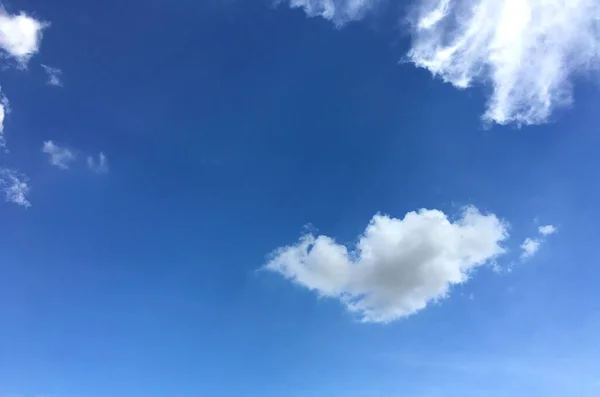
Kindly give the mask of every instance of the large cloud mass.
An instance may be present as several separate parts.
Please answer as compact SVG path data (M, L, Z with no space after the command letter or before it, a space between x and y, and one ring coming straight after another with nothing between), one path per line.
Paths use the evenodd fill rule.
M576 75L597 70L600 66L600 0L417 0L410 18L412 41L407 57L411 62L459 88L466 88L476 83L490 85L492 89L483 118L487 121L502 124L514 123L521 125L545 123L555 109L569 105L572 101L572 83ZM301 7L309 17L319 16L329 20L339 26L351 21L361 19L380 0L287 0L291 7Z
M508 236L506 225L493 214L483 214L473 207L467 207L459 218L453 221L439 210L423 210L407 213L402 220L383 215L375 215L354 248L349 249L326 236L304 235L297 244L277 249L265 267L325 297L339 298L350 311L358 313L365 322L388 322L417 312L431 303L447 296L451 286L465 282L474 268L492 260L505 251L501 244Z
M27 62L31 56L38 52L40 43L42 30L46 25L42 22L31 17L23 13L16 15L10 15L0 8L0 49L10 56L23 63Z
M571 103L571 83L575 74L598 68L600 57L600 2L596 0L421 0L418 15L413 26L413 41L409 56L415 65L428 69L432 73L460 88L465 88L476 82L489 82L493 89L484 117L488 121L499 123L535 124L547 121L554 109Z

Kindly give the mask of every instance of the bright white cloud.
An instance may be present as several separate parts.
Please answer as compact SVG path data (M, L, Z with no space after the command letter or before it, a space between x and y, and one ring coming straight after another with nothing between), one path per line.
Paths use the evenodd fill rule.
M62 72L60 69L56 68L47 65L41 64L42 68L43 68L47 75L47 84L54 86L62 87Z
M505 251L501 244L508 236L507 225L493 214L483 214L473 207L467 207L457 220L450 220L442 211L423 209L417 212L408 212L402 220L379 214L374 216L355 247L349 249L326 236L304 235L297 244L277 249L264 268L278 273L298 284L316 292L321 296L337 298L352 312L358 313L365 322L387 322L416 313L431 303L447 297L452 286L467 281L472 270L486 263L491 262Z
M49 155L49 159L51 164L59 168L64 170L68 169L71 162L75 160L75 154L70 150L66 148L58 146L54 142L50 140L51 141L45 141L42 148L43 152Z
M0 169L0 189L5 196L5 200L27 208L31 206L30 202L28 201L27 196L30 190L27 179L21 174L16 171L9 169Z
M348 22L362 18L366 12L376 4L379 0L287 0L291 8L302 8L309 17L315 17L319 16L331 21L337 25L340 26Z
M542 235L547 236L556 233L557 229L555 226L551 225L544 225L546 226L541 226L538 228L538 232Z
M572 102L572 81L575 76L600 67L600 2L596 0L420 0L413 25L413 43L408 55L413 63L459 88L465 88L477 83L490 83L493 89L484 117L486 121L499 123L536 124L546 122L554 109L568 105Z
M88 156L87 158L87 162L88 168L94 172L99 174L103 174L108 172L108 164L106 156L101 152L100 151L98 158L98 160L95 160L92 156Z
M413 63L459 88L466 88L476 84L489 84L492 90L483 119L487 122L524 125L548 122L553 110L572 104L572 81L579 75L597 71L600 67L600 2L596 0L416 0L411 16L412 44L407 57ZM351 21L360 19L381 0L283 0L292 7L302 8L309 17L321 16L339 26Z
M8 55L14 58L24 65L34 54L38 52L43 30L46 26L46 24L23 13L16 15L9 14L0 8L0 49Z
M543 237L549 236L557 232L557 228L553 225L546 225L538 227L538 232L541 237L533 238L526 238L521 245L522 252L521 255L521 260L525 260L531 258L537 253L541 246L547 240Z
M535 255L539 249L541 245L542 241L539 239L526 238L522 244L521 245L522 252L521 255L521 259L524 260L529 258Z
M10 110L10 105L8 100L0 91L0 149L6 148L6 143L4 135L4 123L6 116Z
M39 47L42 36L42 30L48 25L23 13L13 15L6 12L0 3L0 59L11 58L15 59L20 65L24 67L32 56L39 51ZM0 148L6 148L6 143L4 133L4 123L6 115L10 111L8 99L0 92Z
M25 67L30 58L38 52L42 36L42 30L48 25L24 13L14 14L8 14L0 3L0 59L14 59L21 67ZM27 178L17 171L6 168L0 168L0 191L4 194L6 202L11 202L26 207L31 205L27 198L30 188ZM6 145L4 134L4 124L6 116L10 112L9 100L0 92L0 149L4 149ZM60 162L55 165L64 164Z

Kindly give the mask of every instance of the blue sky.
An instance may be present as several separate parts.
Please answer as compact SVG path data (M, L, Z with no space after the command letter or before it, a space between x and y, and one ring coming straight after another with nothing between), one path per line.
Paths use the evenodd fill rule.
M597 71L600 65L599 8L595 1L421 0L402 2L362 0L218 1L132 1L114 5L88 0L12 0L0 12L1 91L0 216L0 397L157 396L443 396L597 396L600 391L600 305L597 233L600 170Z

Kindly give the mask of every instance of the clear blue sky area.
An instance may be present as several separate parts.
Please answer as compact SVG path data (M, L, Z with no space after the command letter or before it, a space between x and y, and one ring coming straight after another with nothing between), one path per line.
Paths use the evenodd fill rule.
M316 397L600 396L600 261L598 225L600 218L600 123L598 77L580 62L564 61L564 76L545 67L526 69L529 47L518 47L510 37L506 48L520 48L526 54L507 66L476 46L454 56L453 66L474 76L463 90L447 64L436 72L411 54L423 32L405 19L431 11L435 2L373 2L327 1L174 1L10 0L0 13L1 91L8 101L3 122L6 152L0 153L0 185L8 202L0 202L0 397L193 397L197 396ZM44 22L35 38L39 46L24 57L10 36L23 27L9 22L22 10L29 19ZM365 228L376 213L395 224L385 247L371 240ZM494 108L493 98L508 83L508 118L485 118ZM542 118L519 119L529 107L542 108L541 90L554 102ZM331 236L303 250L297 239L305 234ZM18 175L29 206L9 194ZM509 4L509 0L458 0L464 5ZM477 225L461 218L464 208L477 208ZM543 1L522 1L543 18ZM598 15L593 1L577 0L589 15ZM561 47L555 52L569 60L576 56ZM404 214L424 208L432 211L414 213L414 225ZM589 38L600 48L599 28ZM549 41L546 55L563 44ZM355 248L358 240L368 242L370 250ZM475 69L462 66L473 57ZM440 5L443 16L454 12ZM590 57L590 70L600 57ZM549 85L534 85L542 77Z

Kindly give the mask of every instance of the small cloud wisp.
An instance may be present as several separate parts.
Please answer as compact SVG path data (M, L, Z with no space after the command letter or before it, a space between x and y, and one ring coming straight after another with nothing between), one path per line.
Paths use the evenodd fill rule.
M60 169L64 170L69 169L70 163L75 160L75 155L70 149L58 146L51 140L45 141L42 148L42 152L48 154L50 163Z
M108 162L106 156L101 151L98 156L98 160L94 159L91 155L87 157L87 164L89 169L95 173L100 174L106 174L109 170L108 166Z
M47 75L47 84L53 86L61 87L63 86L62 79L62 71L58 68L57 68L42 64L42 68L43 68Z
M30 188L27 178L15 170L4 168L0 170L0 189L5 196L5 201L25 207L30 207L31 205L27 198Z
M534 256L539 250L541 246L545 241L545 237L555 234L558 230L556 226L552 225L547 225L538 227L538 231L539 237L531 238L526 238L523 242L520 247L522 251L520 258L522 262Z
M290 7L303 9L307 16L312 17L321 17L330 21L339 27L349 22L361 19L369 9L375 6L378 0L286 0Z

